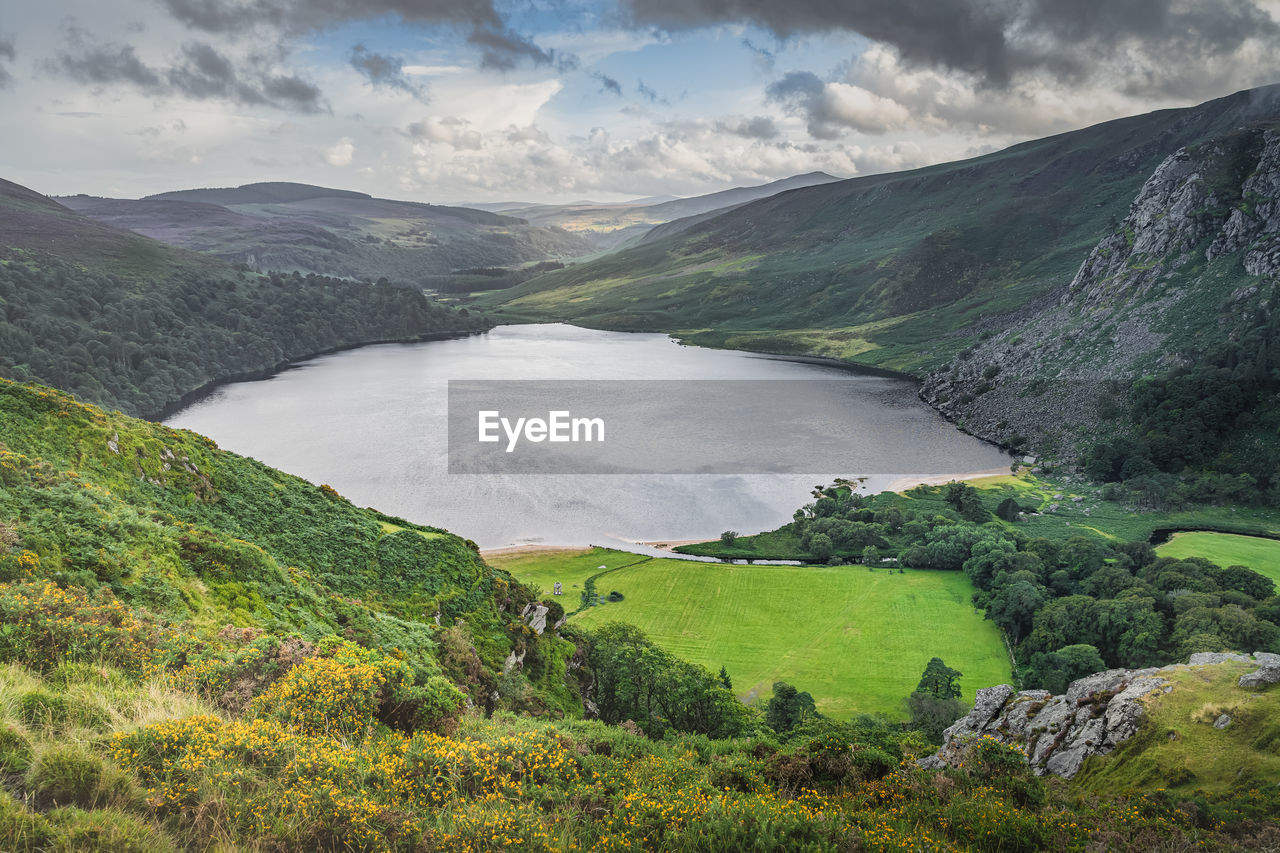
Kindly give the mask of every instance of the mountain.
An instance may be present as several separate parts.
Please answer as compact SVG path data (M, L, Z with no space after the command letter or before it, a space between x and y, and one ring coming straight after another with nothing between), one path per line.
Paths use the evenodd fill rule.
M371 342L468 333L490 327L485 321L431 301L415 291L315 276L262 275L232 268L231 264L96 221L19 185L0 181L0 296L5 308L0 320L0 375L51 384L88 400L132 413L155 415L215 381L272 370L291 360L336 348ZM194 203L196 220L227 209Z
M794 190L737 207L675 234L543 276L483 301L529 317L562 319L602 327L643 330L704 329L692 341L740 347L835 356L920 372L944 364L979 334L976 324L1019 308L1069 283L1095 243L1128 213L1128 205L1149 175L1172 152L1280 112L1280 86L1237 93L1193 108L1160 111L1021 144L979 158L904 172L858 178Z
M836 177L820 172L794 176L758 186L738 187L706 195L687 198L656 197L616 204L601 204L587 201L560 205L502 203L487 209L498 210L507 215L522 218L533 224L564 228L591 242L599 250L614 249L644 239L651 229L680 219L728 209L755 200L769 197L788 190L838 181Z
M1280 423L1272 374L1280 365L1280 119L1255 123L1170 153L1136 191L1124 216L1087 252L1073 277L1043 300L1001 320L999 332L965 350L948 371L932 373L924 387L924 398L981 433L1008 441L1017 429L1039 436L1043 445L1064 451L1097 434L1136 433L1125 412L1129 381L1140 376L1176 378L1147 384L1136 436L1167 433L1173 445L1133 451L1151 467L1167 471L1229 455L1264 467L1246 469L1255 480L1269 481L1280 462L1272 437ZM1228 386L1230 399L1217 397L1215 387ZM1152 417L1166 408L1171 413L1158 422Z
M163 193L138 200L100 198L81 195L59 199L64 205L98 221L255 270L312 273L370 280L386 277L396 284L419 285L425 276L445 274L457 269L512 266L588 254L594 249L580 238L562 230L531 225L519 219L471 209L378 199L362 193L280 182L250 184L236 188L187 190Z

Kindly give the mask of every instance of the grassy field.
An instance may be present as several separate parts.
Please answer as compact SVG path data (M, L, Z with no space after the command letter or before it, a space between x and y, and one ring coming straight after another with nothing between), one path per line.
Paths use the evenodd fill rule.
M1161 556L1183 559L1194 556L1203 557L1219 566L1244 565L1270 578L1280 584L1280 541L1256 537L1206 532L1176 533L1171 540L1157 548L1157 553Z
M539 589L545 597L551 595L555 581L563 584L564 598L562 604L567 612L573 612L579 605L579 595L586 579L603 571L651 559L642 555L609 549L595 547L591 548L566 548L562 550L539 549L535 550L485 555L486 561L509 571L522 582Z
M969 600L973 589L963 574L909 570L903 574L853 567L751 566L646 558L597 548L588 552L536 552L488 558L522 580L546 588L559 579L569 593L605 564L626 566L598 577L595 587L602 597L615 590L625 595L622 602L602 604L573 616L572 623L587 627L615 620L637 625L663 646L687 660L703 664L714 671L725 665L740 697L768 696L773 682L782 679L814 695L820 711L841 719L863 711L905 716L904 698L916 685L928 660L936 655L961 672L966 701L972 701L975 690L1010 680L1007 655L995 626L973 610ZM577 596L565 601L566 610L573 611Z

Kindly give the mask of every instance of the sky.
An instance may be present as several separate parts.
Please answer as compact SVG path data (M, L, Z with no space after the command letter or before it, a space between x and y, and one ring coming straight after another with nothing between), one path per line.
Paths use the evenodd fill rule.
M848 178L971 157L1022 141L1154 109L1190 105L1248 87L1280 82L1280 0L514 0L0 0L0 176L50 195L80 193L131 198L176 189L283 179L363 191L377 196L439 203L613 201L652 196L690 196L819 170Z

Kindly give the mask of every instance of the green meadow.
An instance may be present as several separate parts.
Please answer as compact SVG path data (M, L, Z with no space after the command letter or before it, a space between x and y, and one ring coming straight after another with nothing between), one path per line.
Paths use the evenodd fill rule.
M519 580L550 590L556 579L564 583L566 612L575 611L584 581L592 575L603 603L574 614L569 623L587 628L617 620L638 626L663 647L685 659L717 671L723 665L732 677L735 693L747 700L770 695L772 682L784 680L813 695L821 712L839 718L866 712L905 717L905 698L915 687L928 660L936 655L961 672L965 699L971 702L976 689L1010 681L1009 661L997 629L970 605L971 583L959 572L867 570L863 567L744 565L647 558L624 552L594 549L583 552L536 552L489 556L489 561L512 572ZM622 602L604 601L614 591L623 594Z
M1182 559L1190 557L1202 557L1221 567L1242 565L1268 577L1280 584L1280 540L1248 536L1209 532L1186 532L1173 535L1170 541L1159 546L1156 551L1160 556Z

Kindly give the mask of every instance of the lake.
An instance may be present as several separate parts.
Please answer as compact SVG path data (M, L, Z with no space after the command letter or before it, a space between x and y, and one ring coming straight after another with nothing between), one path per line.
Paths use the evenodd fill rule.
M486 334L452 340L370 346L309 359L265 380L226 384L164 422L210 436L222 447L315 482L329 484L354 503L455 532L487 548L524 544L631 546L640 542L713 538L727 528L750 534L786 523L816 483L838 476L867 476L865 490L878 491L907 471L919 477L1008 467L1009 455L959 431L917 399L914 382L759 354L684 346L665 335L606 332L559 324L499 326ZM842 393L827 401L819 416L826 433L877 438L873 456L865 463L832 463L833 470L811 474L661 474L449 473L449 380L814 380L839 381ZM670 427L670 411L633 401L626 409L629 429ZM684 414L714 431L722 416L686 405Z

